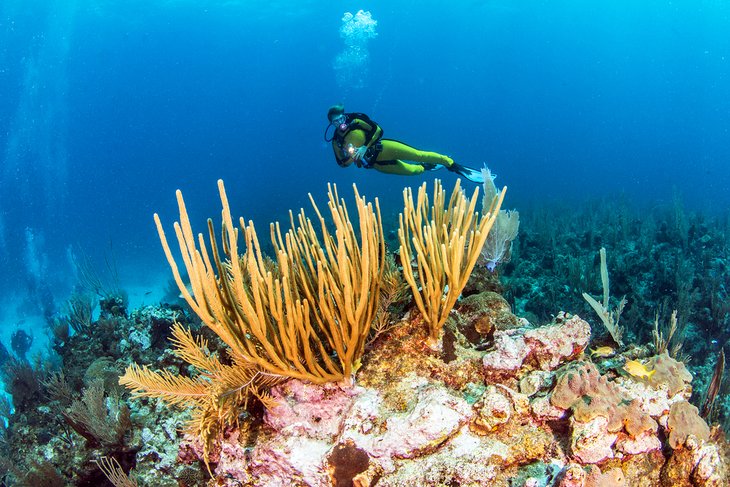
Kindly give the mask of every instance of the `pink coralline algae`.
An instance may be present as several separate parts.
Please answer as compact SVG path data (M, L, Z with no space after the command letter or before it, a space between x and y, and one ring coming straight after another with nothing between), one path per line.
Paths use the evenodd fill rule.
M598 467L592 466L584 468L579 464L572 463L568 465L564 470L562 475L558 480L556 487L628 487L625 476L620 468L615 468L602 472Z
M515 377L531 370L541 370L546 371L553 370L566 361L576 358L584 351L590 339L590 327L588 323L576 316L567 319L561 314L555 323L543 327L528 329L515 329L495 332L494 338L495 342L494 350L486 353L482 360L487 376L495 380L503 380L510 377Z
M566 361L578 357L586 348L590 339L591 333L589 324L577 316L573 316L563 323L559 321L551 325L530 329L524 333L525 342L532 350L530 357L537 361L539 370L553 370ZM561 320L562 315L556 319Z
M571 449L573 457L581 463L586 464L598 463L609 458L613 458L613 447L618 435L610 432L608 427L609 419L603 416L597 416L587 421L577 421L573 416L570 421L572 433L571 440Z
M415 378L405 378L404 387L414 388L414 406L403 412L382 410L382 399L374 390L358 387L350 389L332 385L315 385L293 380L275 389L274 396L280 403L265 414L265 422L277 433L245 452L239 447L239 456L225 454L236 449L224 447L215 474L244 481L251 476L232 473L247 470L252 476L269 485L286 485L275 479L296 479L307 485L329 485L330 469L326 454L338 444L347 443L364 452L385 472L395 470L394 461L418 457L430 453L459 432L472 416L472 408L462 399L448 392L446 388ZM242 470L242 458L247 458L247 468Z
M277 404L266 412L265 420L269 426L278 431L288 434L306 435L317 439L330 439L336 436L340 431L344 417L352 406L355 397L363 393L364 389L358 387L348 388L343 388L336 384L327 384L316 386L299 381L292 380L272 390L272 397Z
M494 350L486 354L482 360L485 369L491 378L498 379L517 376L525 360L531 351L530 347L526 344L524 337L518 330L496 331L494 338Z
M271 487L282 487L294 485L298 482L308 486L319 487L331 486L328 468L327 456L333 447L332 443L303 436L290 436L280 435L258 444L250 453L250 458L247 462L245 457L224 457L216 470L217 476L244 483L251 478L256 479L254 485L265 485ZM229 485L241 485L233 483Z
M380 458L413 458L434 450L440 445L456 434L463 425L467 423L473 412L464 399L453 396L444 388L436 386L428 386L419 392L415 406L406 413L394 414L386 420L384 434L363 438L359 445L367 451Z
M538 328L496 331L492 349L483 353L457 349L457 355L471 375L465 375L464 387L444 379L453 364L440 366L436 354L425 359L417 337L404 332L401 340L388 342L360 372L358 386L315 385L293 379L271 390L277 405L266 411L256 436L230 432L215 451L212 466L218 485L314 486L348 485L381 487L415 485L557 485L563 487L593 487L635 485L690 485L722 485L726 477L724 450L711 439L707 425L685 400L689 395L691 378L679 363L668 357L651 358L658 370L659 382L602 372L582 354L590 338L590 326L579 318L560 315L554 323ZM402 375L392 368L394 355L403 363L429 364L425 367L411 367ZM186 455L201 448L189 443ZM666 459L667 446L674 448L674 453ZM671 370L679 375L670 379Z

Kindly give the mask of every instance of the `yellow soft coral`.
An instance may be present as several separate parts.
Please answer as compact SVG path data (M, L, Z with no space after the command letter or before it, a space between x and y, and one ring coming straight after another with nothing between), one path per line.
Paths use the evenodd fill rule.
M435 347L439 340L444 323L465 286L498 213L506 192L506 187L492 200L487 213L475 212L479 191L477 186L470 199L465 195L458 179L447 204L441 182L437 179L434 183L433 205L429 205L425 182L419 189L415 203L410 187L404 190L404 212L400 215L399 240L404 275L413 292L415 302L429 328L429 345ZM410 262L415 255L418 277L414 275Z

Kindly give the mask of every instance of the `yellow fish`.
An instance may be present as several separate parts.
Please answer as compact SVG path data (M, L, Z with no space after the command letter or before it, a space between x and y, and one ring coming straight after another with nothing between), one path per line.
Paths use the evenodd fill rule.
M602 358L607 357L609 357L615 355L615 351L612 347L608 346L601 346L601 347L594 349L591 350L591 356L597 356Z
M656 371L655 369L650 371L646 368L646 366L640 362L636 360L632 360L624 363L623 369L627 372L632 376L640 378L644 378L651 379Z

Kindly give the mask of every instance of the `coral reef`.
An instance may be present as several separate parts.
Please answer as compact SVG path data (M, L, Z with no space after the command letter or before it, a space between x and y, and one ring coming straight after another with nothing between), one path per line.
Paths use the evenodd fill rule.
M590 326L579 317L562 314L545 326L528 325L496 333L493 349L478 355L456 343L456 359L448 365L423 345L427 335L415 319L403 323L375 349L358 377L359 386L315 385L293 379L272 389L278 405L267 410L254 443L234 429L222 441L213 471L218 485L381 485L550 485L573 486L626 485L723 485L727 480L728 445L715 435L684 398L692 391L686 374L670 387L664 379L654 381L621 376L613 371L603 374L582 354L590 337ZM461 381L445 381L454 363L475 365ZM196 438L189 436L184 444L188 460L204 455ZM670 371L682 365L667 357L658 357L653 361ZM405 361L418 364L407 368Z
M338 381L275 377L252 402L239 398L223 411L219 405L231 396L214 385L238 360L229 344L180 303L129 309L125 295L103 294L97 319L92 319L93 301L74 297L69 316L56 319L51 325L55 361L29 361L18 345L2 371L11 402L0 402L0 415L4 420L0 458L4 485L107 485L104 475L135 479L143 486L399 486L410 485L515 486L721 486L729 483L730 447L718 422L726 418L728 404L720 376L713 417L700 414L697 407L716 367L709 339L693 340L703 325L723 345L730 335L720 331L728 316L720 298L730 284L720 256L724 240L701 222L644 228L651 242L631 241L636 222L577 235L569 223L541 228L527 212L521 211L523 233L515 242L510 263L503 260L495 273L478 264L451 308L441 306L445 288L427 300L439 308L443 321L434 330L418 307L392 256L373 256L383 266L380 284L370 287L369 320L378 323L367 337L357 335L357 354L347 357L348 371L337 369ZM215 386L202 390L213 411L226 413L210 438L181 432L180 426L200 418L195 412L177 410L152 397L126 398L117 380L133 362L153 364L163 377ZM611 290L628 297L622 320L625 346L616 347L581 294L601 286L594 250L606 245L605 268L611 271ZM676 301L675 333L650 335L669 314L654 313L663 292L648 285L652 280ZM686 262L707 263L704 280L688 278L701 296L681 284L690 273L680 262L677 249L683 249ZM273 283L278 275L274 264L264 260L248 263ZM342 360L337 349L326 345L320 360ZM240 376L228 386L243 391L252 377ZM647 373L636 375L626 371L629 361ZM216 256L217 271L232 267ZM264 339L249 350L259 354ZM296 364L302 357L296 353L287 359ZM313 343L322 336L303 333ZM218 284L211 266L210 285ZM393 232L382 232L398 245ZM687 352L696 358L687 365Z
M63 366L59 373L51 362L19 363L17 369L8 367L3 370L12 377L5 379L6 390L12 394L14 411L3 413L7 421L0 446L5 461L0 464L5 485L31 486L42 485L106 485L104 475L94 462L104 457L113 458L125 471L133 467L144 473L142 485L177 486L176 477L186 468L176 461L181 433L177 430L186 418L186 413L175 413L163 406L145 401L121 400L122 389L118 384L119 375L133 357L157 361L161 366L179 370L183 363L163 349L174 321L195 326L183 310L175 306L148 306L132 311L130 316L108 314L122 311L117 307L103 308L99 317L53 345ZM35 391L29 396L21 391Z

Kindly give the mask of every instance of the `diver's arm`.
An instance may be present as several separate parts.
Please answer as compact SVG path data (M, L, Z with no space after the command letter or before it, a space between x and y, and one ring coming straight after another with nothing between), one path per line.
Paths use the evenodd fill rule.
M367 148L369 148L375 143L381 139L383 132L383 131L380 126L376 124L375 129L372 134L369 138L365 144Z

